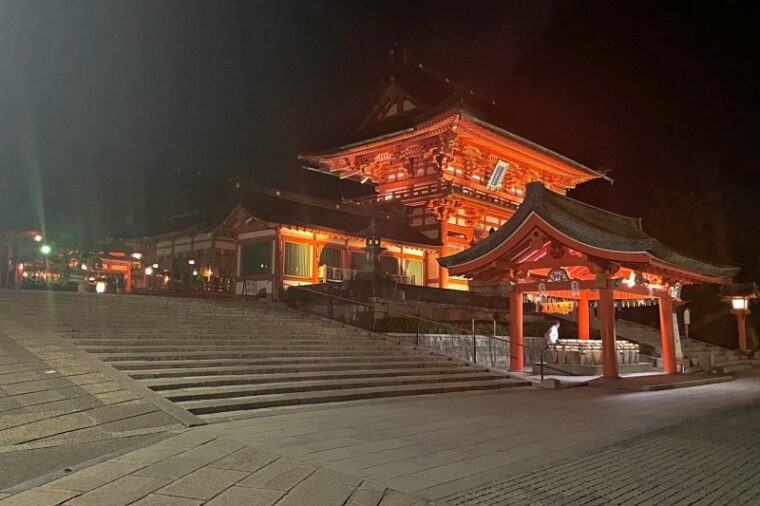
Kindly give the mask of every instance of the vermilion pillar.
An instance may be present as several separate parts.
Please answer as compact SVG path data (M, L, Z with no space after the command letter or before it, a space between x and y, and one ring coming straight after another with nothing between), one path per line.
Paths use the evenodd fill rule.
M599 290L599 320L602 343L603 373L604 377L610 378L614 378L618 377L618 365L616 345L614 296L612 288L604 288Z
M674 337L673 332L673 302L670 296L659 297L660 326L661 336L662 359L663 361L663 371L669 374L677 372Z
M738 325L738 346L740 351L744 352L748 351L747 343L746 326L746 316L749 311L747 310L737 310L736 313Z
M524 370L524 350L523 327L523 314L522 295L514 286L509 296L510 310L510 363L509 367L510 371L521 372Z
M588 340L590 335L589 304L588 299L582 297L578 302L577 327L578 325L578 339L584 340Z

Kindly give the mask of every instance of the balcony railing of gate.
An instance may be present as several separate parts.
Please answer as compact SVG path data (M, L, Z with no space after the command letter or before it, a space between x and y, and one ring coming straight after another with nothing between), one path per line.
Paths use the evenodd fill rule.
M509 362L509 341L507 337L496 335L497 321L471 321L469 328L447 322L434 321L406 311L401 311L384 302L362 302L322 290L305 287L290 287L288 291L288 302L291 307L334 320L343 322L369 331L382 333L402 344L421 347L481 366L499 370L506 370ZM406 332L392 332L382 323L390 318L402 318L406 325L394 330L406 330ZM492 328L492 335L477 333L477 327L481 327L485 324Z

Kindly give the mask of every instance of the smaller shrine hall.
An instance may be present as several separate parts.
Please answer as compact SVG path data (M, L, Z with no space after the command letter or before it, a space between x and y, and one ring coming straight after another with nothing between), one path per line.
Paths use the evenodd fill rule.
M558 298L576 301L578 308L578 339L589 339L589 301L597 301L602 344L603 373L605 377L618 377L618 358L615 327L615 300L655 299L659 305L663 370L667 373L677 373L676 350L673 321L674 301L678 300L682 285L694 283L728 284L740 268L714 264L688 257L666 246L643 231L639 220L609 212L548 190L539 181L527 185L525 199L515 214L487 239L460 253L439 259L440 264L448 269L451 274L488 282L510 282L510 371L522 371L524 367L523 302L525 296Z

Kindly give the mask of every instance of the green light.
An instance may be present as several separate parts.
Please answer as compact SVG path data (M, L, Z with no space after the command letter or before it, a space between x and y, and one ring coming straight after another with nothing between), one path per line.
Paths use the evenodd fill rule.
M49 245L45 244L40 247L40 250L43 255L47 255L50 254L51 250L51 248Z

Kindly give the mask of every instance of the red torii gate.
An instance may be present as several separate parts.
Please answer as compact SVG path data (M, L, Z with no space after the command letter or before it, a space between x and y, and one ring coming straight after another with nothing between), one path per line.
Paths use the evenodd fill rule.
M525 200L512 218L484 241L460 253L439 259L439 263L448 269L449 275L461 275L475 280L511 283L510 300L510 370L523 371L523 294L547 295L576 300L578 304L578 339L589 339L589 300L598 301L603 361L604 377L618 377L615 325L615 300L637 299L655 299L659 300L663 367L665 373L676 373L675 348L673 330L673 301L679 296L681 285L691 283L729 283L739 268L713 264L690 258L664 245L644 232L639 220L613 213L549 191L539 181L528 185Z

